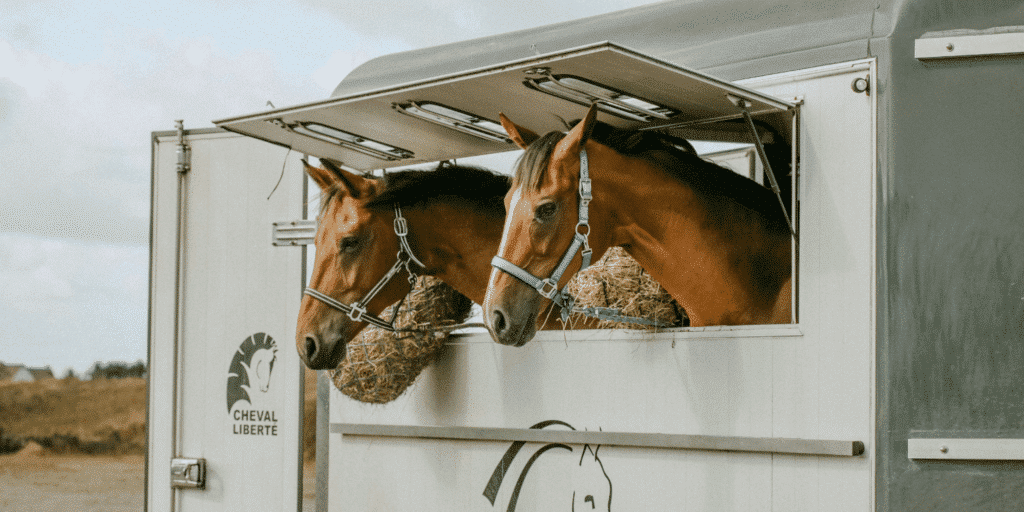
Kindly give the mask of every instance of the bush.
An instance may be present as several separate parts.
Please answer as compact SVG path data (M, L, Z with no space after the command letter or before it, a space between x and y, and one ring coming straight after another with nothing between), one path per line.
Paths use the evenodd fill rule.
M140 360L132 365L122 362L111 362L104 364L97 361L89 373L91 379L103 378L108 379L119 379L131 377L137 377L141 378L146 376L147 370L145 363Z
M0 428L0 454L5 454L19 451L23 447L23 443L13 438L11 438L5 435L2 428Z

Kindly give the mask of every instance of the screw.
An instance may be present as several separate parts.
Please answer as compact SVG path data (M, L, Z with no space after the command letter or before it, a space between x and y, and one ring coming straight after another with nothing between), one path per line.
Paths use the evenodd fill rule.
M948 43L946 46L947 51L951 52L954 50L954 46L952 43Z
M948 453L949 449L947 446L943 445L944 446L940 446L939 451L944 454Z

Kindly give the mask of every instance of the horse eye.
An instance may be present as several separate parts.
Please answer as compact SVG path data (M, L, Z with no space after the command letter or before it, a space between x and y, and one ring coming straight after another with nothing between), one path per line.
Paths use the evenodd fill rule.
M340 250L344 253L353 253L358 248L359 242L358 237L354 236L347 236L342 239L339 243Z
M557 204L553 202L549 202L540 205L536 207L535 212L535 219L540 222L544 222L551 219L557 211Z

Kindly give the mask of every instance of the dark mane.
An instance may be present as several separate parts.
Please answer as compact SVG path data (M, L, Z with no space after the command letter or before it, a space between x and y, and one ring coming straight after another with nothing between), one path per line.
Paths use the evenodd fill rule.
M656 164L671 176L690 187L713 208L727 207L731 203L752 211L765 220L765 227L772 231L781 233L789 230L777 199L771 190L750 179L701 158L686 140L657 132L621 129L598 121L591 134L591 139L608 147L621 154L643 159ZM537 188L543 179L553 148L566 134L559 132L550 132L540 138L528 147L517 164L513 184Z
M510 181L508 177L480 167L442 163L433 170L407 170L388 173L382 178L384 186L382 193L367 203L366 207L377 210L389 210L396 204L402 207L411 207L425 203L442 202L468 204L478 211L503 217L505 213L503 200L510 187Z

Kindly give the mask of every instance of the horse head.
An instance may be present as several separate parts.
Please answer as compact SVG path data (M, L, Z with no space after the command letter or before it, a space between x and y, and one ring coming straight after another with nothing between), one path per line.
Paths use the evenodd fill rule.
M389 270L399 250L399 241L394 229L394 215L366 206L381 192L378 180L363 177L344 170L327 160L321 160L322 167L314 167L304 162L307 173L321 189L321 210L315 242L316 254L309 287L343 304L353 304L363 299ZM310 369L328 369L336 367L345 357L347 343L366 326L368 322L354 320L347 314L308 295L303 297L298 318L296 347L301 359ZM407 279L393 279L381 288L364 306L368 314L376 315L408 293L412 287Z
M551 303L537 292L543 288L561 290L581 265L581 256L567 255L580 226L579 208L580 152L586 146L592 130L596 123L596 108L592 107L582 121L578 123L566 134L555 131L541 137L516 125L502 114L500 119L511 139L525 151L517 164L512 186L506 197L506 219L496 262L502 259L541 281L564 264L562 258L571 258L558 278L549 278L546 284L526 284L520 276L514 276L504 269L496 268L492 270L483 307L485 324L495 341L504 345L521 346L531 340L536 332L536 319L543 308ZM595 251L595 259L601 254Z
M271 376L274 364L276 360L277 347L274 345L269 348L262 348L255 351L252 356L248 364L242 363L247 372L248 382L255 385L260 391L266 393L269 389Z

